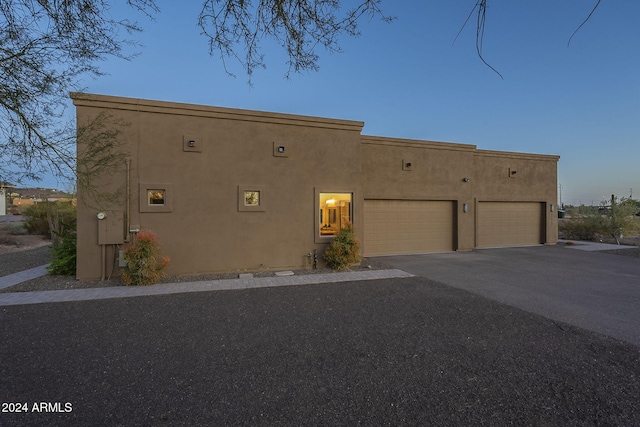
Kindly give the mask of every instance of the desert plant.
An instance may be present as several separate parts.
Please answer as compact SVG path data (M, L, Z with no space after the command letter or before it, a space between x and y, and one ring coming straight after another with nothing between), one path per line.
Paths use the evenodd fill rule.
M597 235L601 232L603 225L603 219L601 215L596 213L583 217L573 217L567 221L563 222L560 227L559 230L565 239L571 239L588 241L596 239Z
M616 197L612 196L611 207L604 219L601 231L602 233L614 238L619 245L620 243L620 239L623 235L638 230L633 230L635 224L634 220L634 216L637 211L636 204L631 200L623 197L619 202Z
M169 262L169 258L162 256L158 237L153 231L147 230L141 230L136 236L134 240L124 251L124 260L126 265L122 271L122 276L126 285L149 285L157 283L164 274L163 270Z
M64 234L65 230L75 230L77 217L76 208L72 202L63 202L59 201L53 202L46 201L33 204L26 207L23 211L25 229L31 234L41 234L47 236L51 236L55 241L55 236L54 231L60 234Z
M587 215L575 216L559 225L559 230L565 239L587 240L595 240L600 237L607 236L614 238L619 245L620 239L624 234L636 234L638 229L634 214L638 211L636 205L631 199L622 198L619 202L616 197L612 197L611 206L602 206L598 209L591 209Z
M11 235L24 235L28 233L26 229L22 223L18 222L19 223L10 224L8 229L8 233Z
M52 259L50 264L47 268L48 272L53 275L75 275L76 271L76 256L77 240L75 231L68 231L64 234L58 234L57 244L53 246L52 253Z
M46 201L33 204L23 208L24 226L29 234L39 234L48 236L50 233L48 218L49 213L53 210L54 202L48 202Z
M351 265L359 262L361 258L359 252L359 243L355 236L353 228L351 224L349 224L340 230L324 253L324 259L331 268L338 270L346 270Z
M53 209L48 214L47 218L51 235L51 239L55 247L59 243L60 239L67 234L71 233L75 234L77 222L77 213L76 206L71 202L56 202Z

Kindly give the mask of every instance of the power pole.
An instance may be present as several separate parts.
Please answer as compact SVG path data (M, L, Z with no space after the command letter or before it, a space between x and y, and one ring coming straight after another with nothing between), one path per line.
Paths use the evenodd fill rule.
M562 184L559 184L559 203L561 208L563 207L562 200Z

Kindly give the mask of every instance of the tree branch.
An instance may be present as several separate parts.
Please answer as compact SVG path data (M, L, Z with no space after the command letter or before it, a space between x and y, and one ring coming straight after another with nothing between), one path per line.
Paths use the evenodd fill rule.
M596 4L594 6L588 15L574 31L571 35L567 43L567 46L569 46L573 38L578 31L585 25L587 21L589 21L592 16L601 3L601 0L597 0Z

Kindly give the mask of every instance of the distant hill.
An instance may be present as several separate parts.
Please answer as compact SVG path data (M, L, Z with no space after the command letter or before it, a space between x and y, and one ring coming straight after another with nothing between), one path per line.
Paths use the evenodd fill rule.
M10 188L7 192L11 197L16 198L22 199L41 200L64 199L72 199L74 196L68 193L54 189L42 188Z

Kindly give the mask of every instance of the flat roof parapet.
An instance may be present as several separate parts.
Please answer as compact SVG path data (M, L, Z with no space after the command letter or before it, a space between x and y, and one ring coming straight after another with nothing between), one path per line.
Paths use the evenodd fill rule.
M328 128L342 130L361 132L365 122L348 120L269 112L210 106L163 101L159 101L136 98L130 98L105 95L91 94L79 92L71 92L70 96L75 106L85 106L89 107L165 114L207 117L221 119L269 123L298 126Z

